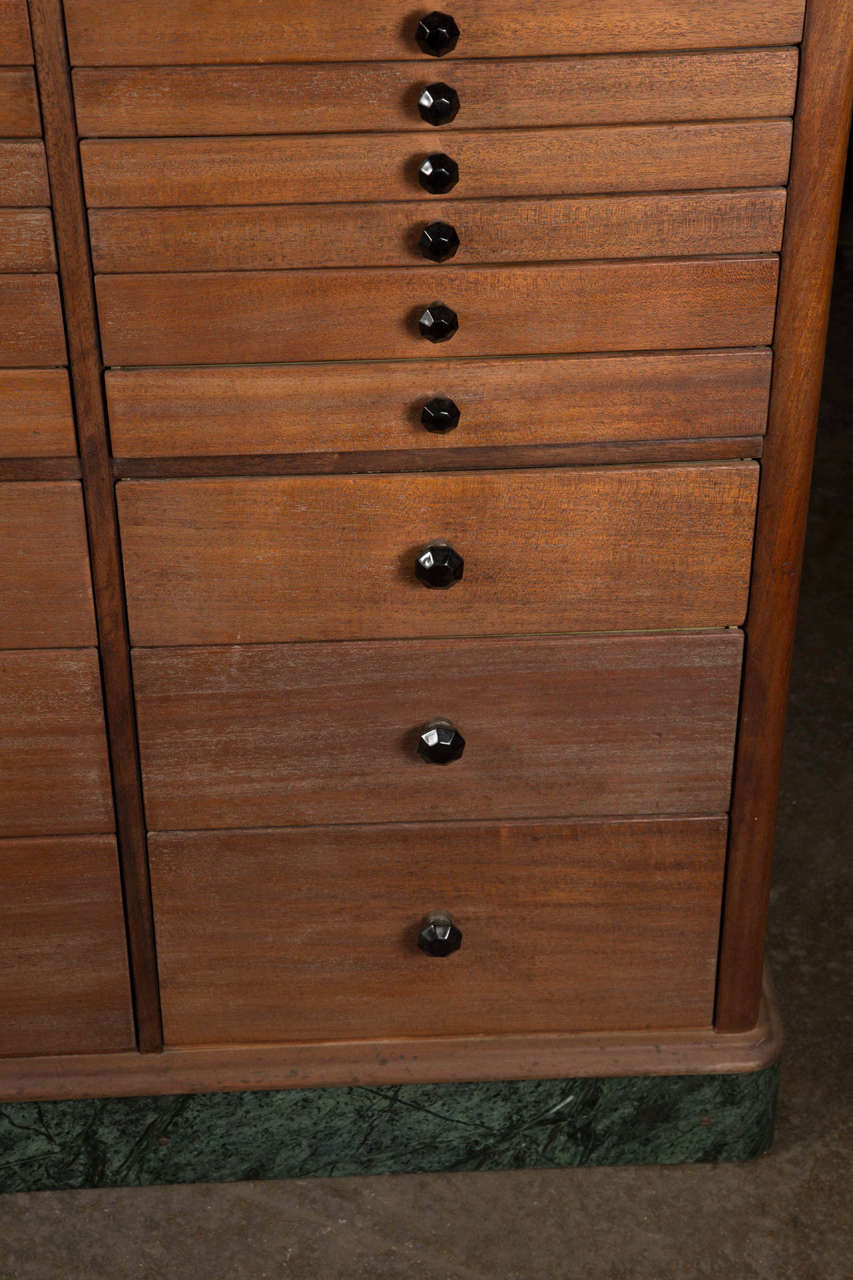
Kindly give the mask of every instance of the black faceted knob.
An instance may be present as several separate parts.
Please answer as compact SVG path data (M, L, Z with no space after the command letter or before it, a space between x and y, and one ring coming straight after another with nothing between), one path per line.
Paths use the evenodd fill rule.
M462 943L462 934L449 915L443 912L432 912L424 918L418 938L418 944L421 950L434 957L445 957L459 950Z
M447 543L434 543L426 547L417 558L415 564L415 574L419 581L428 588L445 590L462 580L464 572L464 559Z
M454 18L450 15L434 11L419 21L416 32L416 39L422 51L430 56L441 57L454 50L459 40L460 30Z
M461 413L458 407L452 399L441 397L436 397L427 402L421 413L421 421L426 430L433 433L444 434L454 430L459 424Z
M436 262L443 262L452 258L456 255L460 246L460 242L458 234L452 225L441 221L428 224L423 230L419 240L419 249L424 257Z
M460 759L464 752L466 743L462 735L453 725L445 721L433 721L420 731L418 745L418 752L422 759L431 764L447 765Z
M459 326L458 316L455 311L441 303L431 303L419 318L419 329L422 336L433 343L441 343L450 340L458 330Z
M420 115L424 121L436 127L448 124L455 119L460 109L460 101L456 90L441 81L427 87L420 96L418 104Z
M419 169L419 181L421 186L431 194L445 194L451 191L457 184L459 180L459 168L457 162L444 153L433 153L424 160Z

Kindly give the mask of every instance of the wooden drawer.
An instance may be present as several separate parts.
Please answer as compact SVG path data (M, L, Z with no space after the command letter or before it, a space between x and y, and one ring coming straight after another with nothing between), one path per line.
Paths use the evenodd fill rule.
M0 140L0 206L27 207L50 205L50 198L43 142Z
M39 137L41 133L41 122L34 73L31 67L0 67L0 137L15 138Z
M0 1056L109 1052L133 1049L134 1039L117 850L111 836L0 841Z
M98 276L97 290L104 355L107 364L126 365L366 359L692 348L764 345L772 341L779 262L774 256L485 268L444 266L413 270L243 272ZM437 300L450 306L459 316L459 331L447 342L433 344L418 333L418 317Z
M697 1026L711 1023L726 829L723 818L687 821L342 828L272 831L155 834L150 845L166 1044L317 1040ZM447 958L426 956L415 942L423 917L435 909L447 910L462 932L462 948Z
M742 648L740 632L536 639L422 641L135 650L134 667L148 827L161 830L303 825L315 823L503 819L519 817L723 813L728 806ZM416 753L418 731L434 719L449 720L466 736L463 759L439 770Z
M160 64L368 60L376 58L425 58L414 37L419 17L430 10L427 4L414 11L410 0L362 0L355 22L349 0L272 0L259 6L255 0L186 0L178 5L161 0L138 0L123 9L118 22L112 0L64 0L71 55L74 64ZM590 5L578 5L576 0L553 0L524 7L513 0L456 0L451 7L462 34L455 55L480 58L534 55L796 43L801 40L804 0L716 0L712 5L700 0L600 0Z
M47 648L88 646L96 643L87 540L81 490L78 482L0 483L0 599L4 600L0 620L0 648Z
M0 272L12 273L50 272L56 270L52 217L49 209L0 209Z
M0 63L12 66L32 63L33 57L26 0L0 0Z
M28 457L72 456L76 453L75 429L67 371L58 369L20 369L16 370L0 370L0 457Z
M766 427L772 358L769 350L677 353L664 355L415 362L110 370L106 376L113 450L122 457L259 454L428 449L437 455L461 447L558 444L762 435ZM423 430L422 408L434 397L451 397L461 412L459 426L446 436Z
M491 201L439 201L400 208L399 203L127 210L93 210L89 216L95 270L102 272L136 272L283 269L317 267L430 266L419 243L426 226L441 220L454 226L459 240L455 264L614 258L631 258L778 252L781 248L786 200L784 189L761 190L563 199L546 198ZM3 218L0 213L0 254L2 250Z
M490 197L778 186L787 182L792 130L790 120L757 121L483 132L458 131L443 139L437 130L388 134L353 134L252 138L190 138L95 140L80 144L88 202L92 206L189 206L368 201L424 200L417 169L429 154L447 148L461 169L453 197ZM351 182L342 182L342 174L354 175Z
M22 275L0 274L0 367L35 365L63 365L66 360L65 334L57 279L55 275Z
M795 49L588 58L515 60L511 62L457 61L441 75L436 67L403 62L318 65L300 64L218 68L193 67L80 69L73 74L78 127L82 136L209 135L408 130L423 127L418 105L422 92L446 74L462 105L455 120L436 132L437 137L457 129L495 129L616 123L789 116L794 109L798 56Z
M0 836L103 833L113 831L112 798L105 737L98 654L93 650L6 651L0 651L0 790Z
M752 461L688 466L410 475L201 480L129 481L117 486L132 641L139 645L213 644L571 631L629 630L740 625L746 608L759 469ZM464 579L449 590L429 590L415 577L415 560L434 541L448 541L465 560Z

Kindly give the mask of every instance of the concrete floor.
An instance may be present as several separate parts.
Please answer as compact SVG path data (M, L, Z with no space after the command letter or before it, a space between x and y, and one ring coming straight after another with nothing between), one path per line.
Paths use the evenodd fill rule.
M853 1046L849 978L853 946L850 851L853 828L853 425L853 197L845 210L824 396L788 734L771 923L770 956L787 1031L776 1147L769 1156L747 1165L440 1175L31 1194L0 1197L0 1280L191 1280L264 1280L265 1276L291 1280L408 1280L419 1275L439 1280L849 1280L853 1273L851 1085Z

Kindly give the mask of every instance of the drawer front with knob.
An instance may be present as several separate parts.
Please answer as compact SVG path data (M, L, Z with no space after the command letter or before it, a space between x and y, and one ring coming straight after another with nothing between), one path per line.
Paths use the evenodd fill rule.
M150 847L166 1043L171 1044L350 1039L709 1025L712 1016L717 930L726 835L725 819L480 825L475 824L151 834Z

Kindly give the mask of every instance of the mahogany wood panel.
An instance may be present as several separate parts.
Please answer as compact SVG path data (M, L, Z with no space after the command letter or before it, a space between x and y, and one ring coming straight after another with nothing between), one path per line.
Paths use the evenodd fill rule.
M399 62L318 65L298 64L247 67L85 68L74 72L75 102L81 136L206 135L407 130L421 125L417 99L438 74L430 59L430 65ZM794 111L798 57L795 49L558 59L457 61L447 73L463 104L455 121L440 131L445 136L456 129L494 129L638 122L788 116Z
M138 645L265 643L286 641L733 626L742 623L746 610L759 467L750 461L681 467L565 470L395 476L355 476L122 482L118 497L132 643ZM434 540L447 541L465 558L464 580L448 590L429 590L414 577L415 557Z
M706 1025L712 1016L727 821L722 818L699 821L342 827L279 831L154 834L150 849L166 1042L174 1045L440 1035L485 1035ZM462 950L444 960L426 956L417 948L417 932L426 912L447 909L463 934Z
M0 371L0 458L23 458L70 457L76 454L75 428L67 372L63 369L15 369Z
M425 156L445 145L438 133L421 131L409 133L245 138L126 139L82 142L81 151L88 202L93 206L165 206L409 200L424 200L416 174ZM457 198L637 191L779 186L787 182L792 126L789 120L756 121L490 132L456 132L445 141L460 167L460 181L453 194Z
M78 64L144 64L315 61L407 57L425 60L413 36L419 15L408 0L362 0L355 21L349 0L304 0L298 5L285 0L186 0L178 5L161 0L135 0L116 11L114 0L65 0L72 63ZM578 5L575 0L537 0L534 6L519 5L516 0L455 0L452 9L462 31L456 57L513 57L600 52L798 43L802 32L804 0L717 0L711 5L698 0L629 0L599 0L593 5Z
M834 264L835 230L841 201L853 86L853 0L809 0L804 62L796 133L779 307L778 338L770 416L767 459L763 471L753 585L748 623L748 652L738 744L738 770L735 783L717 1007L717 1023L727 1031L753 1026L757 1016L786 708L809 491Z
M456 264L610 258L658 257L773 252L780 250L786 198L784 190L761 190L564 199L551 198L420 203L401 210L399 203L127 210L93 210L89 217L95 270L103 272L244 270L319 267L429 265L417 245L423 228L436 220L453 224L462 243L454 260Z
M580 444L761 434L765 430L772 360L768 349L637 356L552 357L535 359L365 363L313 366L167 368L107 371L106 382L114 453L123 458L277 454L285 452L419 449L437 459L462 447ZM447 436L424 431L420 418L423 405L434 396L451 396L461 411L460 427Z
M134 1041L117 852L113 837L89 836L84 838L0 840L0 937L0 1056L108 1052L131 1049Z
M50 272L56 269L51 212L46 209L0 209L0 272Z
M35 275L2 274L0 278L0 367L28 365L63 365L66 360L65 333L57 277L53 274Z
M50 191L48 183L43 142L0 140L0 206L44 206L50 203Z
M33 59L26 0L0 0L0 64L15 65L31 64Z
M41 133L40 114L33 70L29 67L0 67L0 136L11 138L39 137Z
M96 278L103 351L107 365L177 364L459 356L763 345L772 340L778 270L775 256L741 258L654 260L489 268L447 266L427 269L106 275ZM459 314L459 330L449 343L432 344L418 333L418 316L435 300L447 303Z
M134 663L148 826L165 830L360 822L720 813L728 804L742 645L739 631L575 638L421 641L135 650ZM418 730L432 718L450 719L468 739L464 758L441 770L422 761L414 750Z
M36 648L81 647L96 644L96 637L85 521L80 485L76 482L0 484L0 598L4 603L0 616L0 648Z
M106 748L98 655L94 650L0 651L0 775L4 780L0 793L0 836L103 833L113 830L112 796Z

